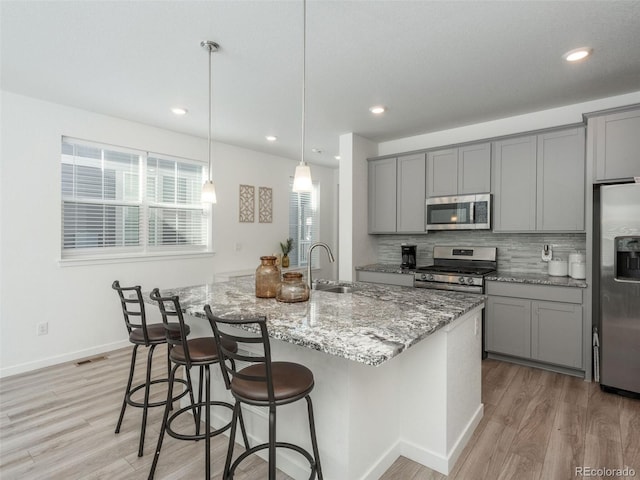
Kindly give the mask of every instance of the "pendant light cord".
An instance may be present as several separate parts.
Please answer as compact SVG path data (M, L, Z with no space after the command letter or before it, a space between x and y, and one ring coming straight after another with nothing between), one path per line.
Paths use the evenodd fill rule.
M212 95L211 91L212 87L212 78L211 67L212 63L211 59L212 55L212 48L210 45L208 48L208 52L209 57L208 62L208 96L209 100L208 107L208 151L209 171L208 173L209 181L212 181L212 170L211 147L211 137L212 99Z
M306 87L306 0L303 0L303 50L302 61L303 65L302 72L302 119L301 150L301 160L300 164L303 165L305 164L304 160L305 144L305 121Z

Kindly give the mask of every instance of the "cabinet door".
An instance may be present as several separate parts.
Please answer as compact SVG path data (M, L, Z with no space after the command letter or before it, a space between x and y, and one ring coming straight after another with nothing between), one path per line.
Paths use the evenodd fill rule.
M596 180L613 180L640 176L640 110L628 111L596 118L596 144L595 148L596 156Z
M426 169L425 154L415 154L406 156L398 157L397 162L397 199L396 232L425 232L425 220L426 180L425 173Z
M458 148L458 194L491 193L491 143L484 143L486 144L472 145Z
M458 149L448 149L434 152L428 152L427 157L427 193L429 197L439 196L456 195L458 191Z
M369 233L395 233L396 229L396 158L386 159L370 161L368 165L368 181Z
M583 357L582 346L583 336L582 305L553 302L532 301L532 358L542 361L574 368L583 368Z
M539 135L537 143L537 230L544 231L584 231L585 191L585 153L584 128L574 128L566 130Z
M492 169L494 196L494 231L534 231L536 227L536 136L526 136L495 142L493 146L493 156Z
M526 358L530 358L531 354L531 300L494 296L489 296L487 300L487 307L485 325L485 345L487 351Z

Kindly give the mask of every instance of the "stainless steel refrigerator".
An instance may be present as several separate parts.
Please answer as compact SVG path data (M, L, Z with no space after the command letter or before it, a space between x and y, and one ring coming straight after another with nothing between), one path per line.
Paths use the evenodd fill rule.
M599 278L595 286L599 289L600 337L601 351L600 364L600 383L603 389L618 390L640 394L640 183L601 186L599 197L600 205L599 228Z

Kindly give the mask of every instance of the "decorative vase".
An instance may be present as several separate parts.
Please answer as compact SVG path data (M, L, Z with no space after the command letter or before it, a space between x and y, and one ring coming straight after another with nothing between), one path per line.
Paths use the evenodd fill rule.
M281 262L282 267L285 268L289 268L290 262L288 255L289 254L283 254Z
M256 286L256 297L263 298L272 298L276 297L277 292L280 281L280 271L275 262L276 262L277 256L260 256L261 264L256 270L255 280Z
M291 303L308 301L310 292L307 285L303 280L303 275L299 272L288 272L283 274L283 280L280 285L276 296L276 300L282 302Z

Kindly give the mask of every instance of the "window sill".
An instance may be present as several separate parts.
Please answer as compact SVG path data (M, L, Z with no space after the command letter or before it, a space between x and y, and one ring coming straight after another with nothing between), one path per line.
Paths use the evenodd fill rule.
M67 258L59 259L57 264L61 267L83 266L109 264L127 263L148 262L163 260L178 260L196 258L213 257L216 252L210 251L208 252L174 253L163 252L165 253L146 254L142 256L138 254L122 254L118 255L87 257Z

